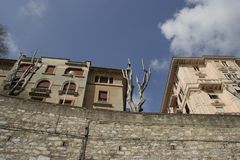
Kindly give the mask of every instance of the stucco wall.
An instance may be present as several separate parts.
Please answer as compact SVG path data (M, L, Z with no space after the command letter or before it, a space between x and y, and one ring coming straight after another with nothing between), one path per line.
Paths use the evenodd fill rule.
M190 114L217 114L222 112L227 113L240 113L240 100L226 89L225 86L227 84L232 87L233 90L237 89L238 90L240 89L235 81L233 81L226 77L226 74L230 73L238 76L239 78L240 73L240 69L234 60L224 59L206 59L203 64L193 63L183 64L179 64L176 73L175 78L175 86L177 87L172 86L172 95L177 97L177 104L174 105L178 111L183 113L187 113L186 105L189 108ZM226 62L228 66L232 68L232 69L227 70L221 62ZM218 97L216 98L210 98L208 94L211 92ZM174 113L174 108L172 105L170 108L170 113ZM198 69L194 69L194 65L198 67ZM218 103L216 105L216 99ZM181 91L182 89L182 95Z
M138 114L100 110L87 110L87 109L32 101L0 96L0 159L20 159L54 160L79 159L84 148L82 144L85 132L85 128L89 126L89 134L87 142L85 155L86 159L148 159L216 159L220 160L233 159L240 159L240 116L234 115L180 115L148 114Z
M118 111L122 111L125 109L124 105L125 107L124 99L125 99L123 79L121 70L117 70L105 69L105 71L101 69L90 69L87 85L86 89L84 102L84 106L87 106L87 108L102 109L113 110ZM95 82L95 77L98 76L109 77L113 78L113 82L112 84L108 83L103 83ZM99 91L106 91L107 93L107 101L102 102L98 101Z

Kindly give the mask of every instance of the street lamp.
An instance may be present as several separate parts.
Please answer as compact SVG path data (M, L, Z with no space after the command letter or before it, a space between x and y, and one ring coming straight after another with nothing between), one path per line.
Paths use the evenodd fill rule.
M74 77L75 73L74 71L70 71L68 74L70 75L70 77L67 88L65 92L64 100L63 100L62 104L65 104L66 99L67 95L70 85L71 82L73 77Z

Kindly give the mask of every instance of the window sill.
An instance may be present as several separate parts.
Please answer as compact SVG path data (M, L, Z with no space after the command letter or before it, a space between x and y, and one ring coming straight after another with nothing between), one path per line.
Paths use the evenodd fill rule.
M46 72L41 74L48 75L57 75L53 73L48 73Z
M106 102L100 101L96 101L98 102L94 102L93 105L96 107L102 107L113 108L112 104Z
M72 77L80 78L84 78L84 76L80 75L75 75ZM62 76L71 77L72 75L67 74L63 74Z

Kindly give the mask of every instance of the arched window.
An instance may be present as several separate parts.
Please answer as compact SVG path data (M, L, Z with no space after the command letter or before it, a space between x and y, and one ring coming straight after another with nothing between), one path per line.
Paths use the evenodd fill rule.
M65 70L65 74L69 74L70 71L73 71L74 72L74 76L83 76L83 72L85 72L80 68L68 68Z
M75 91L76 89L76 84L72 82L69 83L71 84L67 83L65 84L63 88L63 91L66 91L68 87L68 91Z
M42 80L44 81L40 81L37 86L37 88L45 88L45 89L49 88L50 84L51 83L47 80Z

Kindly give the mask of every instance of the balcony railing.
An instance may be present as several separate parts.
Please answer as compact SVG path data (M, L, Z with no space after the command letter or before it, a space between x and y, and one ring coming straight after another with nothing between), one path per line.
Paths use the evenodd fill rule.
M199 88L203 90L221 90L222 88L222 82L221 80L213 79L198 79Z
M49 96L51 92L51 90L47 88L33 88L32 88L30 93L29 91L29 95L32 96L46 97L50 97Z
M58 93L59 91L59 95L64 95L64 94L78 96L79 95L78 92L77 92L74 90L68 90L66 94L66 90L59 90Z

